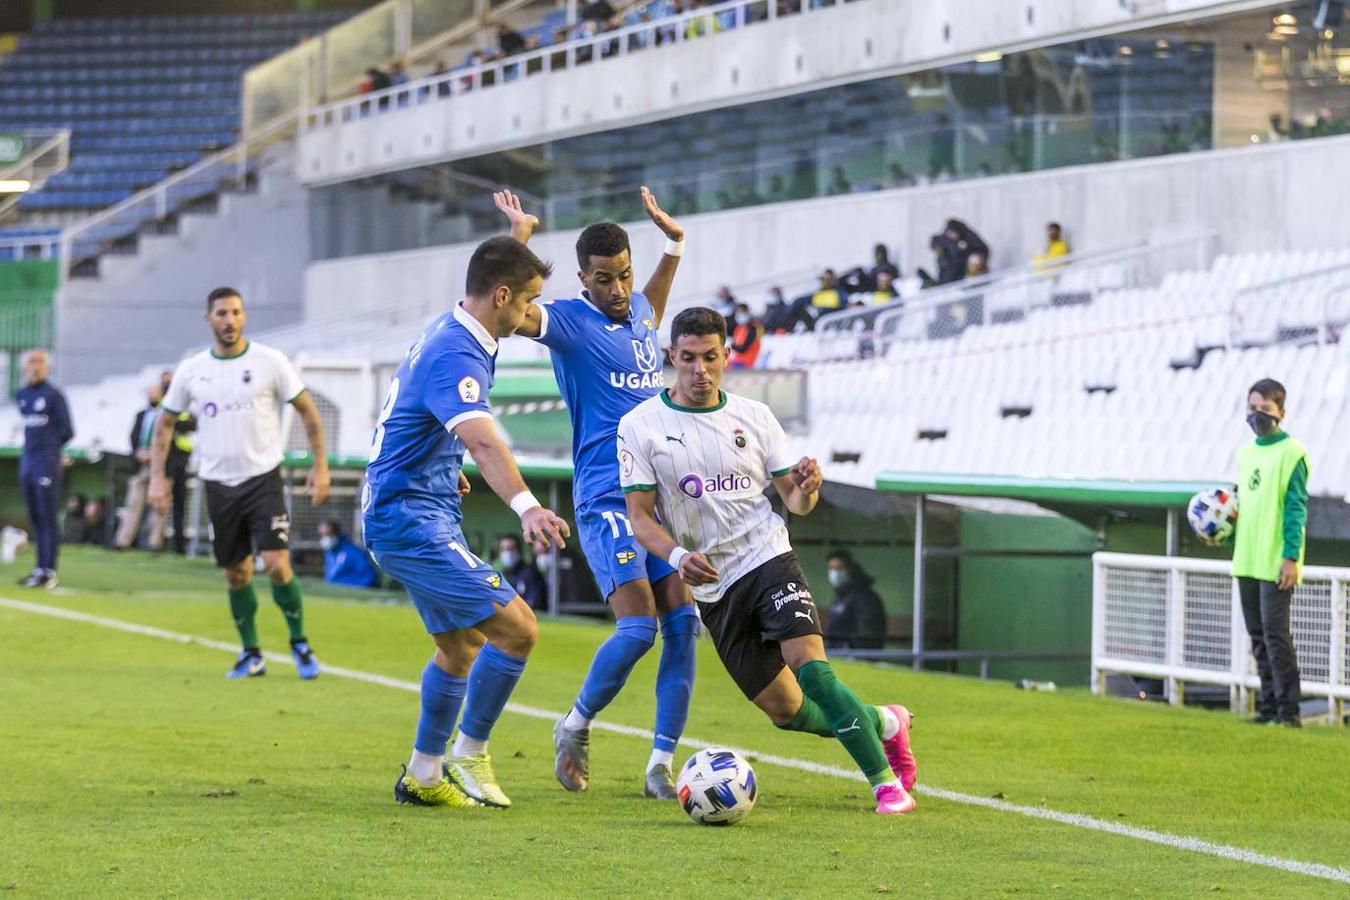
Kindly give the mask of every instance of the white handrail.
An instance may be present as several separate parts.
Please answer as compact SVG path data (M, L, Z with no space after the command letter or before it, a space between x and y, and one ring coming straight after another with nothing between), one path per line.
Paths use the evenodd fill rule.
M656 47L658 34L665 31L671 35L670 43L679 43L713 34L721 29L715 23L722 14L736 13L731 29L778 19L777 4L774 0L728 0L722 3L679 14L556 44L436 75L314 107L304 114L302 129L349 119L348 111L359 111L364 106L396 105L404 100L454 96L476 90L490 74L493 84L554 70L551 61L560 54L564 54L564 69L577 66L577 51L588 48L594 51L582 65ZM813 9L810 0L800 0L799 11L791 15L817 15L837 9L842 3ZM708 25L692 38L686 33L691 23L707 21ZM753 7L766 7L765 18L753 21L747 13ZM632 47L630 38L648 34L650 39ZM613 44L617 49L605 55L604 47ZM507 70L513 70L508 80Z

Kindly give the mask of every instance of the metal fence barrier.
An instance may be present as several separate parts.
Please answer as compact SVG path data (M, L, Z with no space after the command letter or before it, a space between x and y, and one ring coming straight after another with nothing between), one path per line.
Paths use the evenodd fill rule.
M1102 552L1093 555L1092 691L1103 694L1108 672L1163 679L1167 698L1175 706L1183 703L1187 683L1229 687L1232 710L1239 712L1251 709L1252 691L1260 687L1229 562ZM1343 723L1345 701L1350 698L1350 621L1347 616L1347 600L1350 595L1350 568L1310 566L1304 568L1304 583L1294 591L1291 626L1305 697L1326 697L1329 719L1334 725Z

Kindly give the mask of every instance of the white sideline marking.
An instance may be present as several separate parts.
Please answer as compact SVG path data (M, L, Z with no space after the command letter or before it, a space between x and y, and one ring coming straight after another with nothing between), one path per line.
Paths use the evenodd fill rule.
M1015 804L1006 801L937 788L924 784L920 793L955 803L980 807L1152 843L1171 848L1342 883L1350 884L1350 871L1337 867L1282 858L1190 837L1184 837L1094 818L1086 815ZM159 638L182 644L192 644L236 654L238 645L60 608L0 597L0 607L99 626L128 633ZM854 781L865 781L857 771L740 748L732 748L758 762ZM421 687L416 683L368 672L325 664L322 669L325 675L417 693ZM650 740L655 735L647 729L596 721L592 727L603 731ZM561 713L515 704L508 704L507 711L553 722ZM265 652L267 660L288 665L293 663L288 653ZM685 737L681 742L700 749L724 745Z

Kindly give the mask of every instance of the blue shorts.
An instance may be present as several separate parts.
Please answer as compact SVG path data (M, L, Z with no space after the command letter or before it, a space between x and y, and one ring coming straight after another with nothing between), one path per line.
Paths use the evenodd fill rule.
M600 592L606 601L620 585L645 578L653 584L676 573L667 561L649 555L634 536L628 519L626 503L621 493L594 499L584 504L575 514L582 549Z
M372 548L372 554L381 569L404 585L429 634L436 634L472 627L495 614L499 608L511 602L517 595L510 582L490 565L470 552L462 532L455 532L408 547Z

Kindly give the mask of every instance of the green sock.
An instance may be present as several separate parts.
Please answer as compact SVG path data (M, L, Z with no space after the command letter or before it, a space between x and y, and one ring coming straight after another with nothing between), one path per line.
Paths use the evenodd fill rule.
M824 713L818 705L808 697L803 696L802 705L792 719L786 723L775 726L786 731L793 731L813 734L824 737L835 737L834 733Z
M875 709L863 703L846 685L838 681L831 666L827 661L815 660L801 667L797 674L798 681L805 695L819 707L836 736L873 786L890 782L894 778L881 743L878 726L879 716Z
M296 579L292 578L287 584L279 585L273 583L272 588L273 599L284 614L292 642L305 639L301 590Z
M239 632L244 650L259 647L255 619L258 603L255 591L250 583L241 588L228 590L231 612L236 627Z

